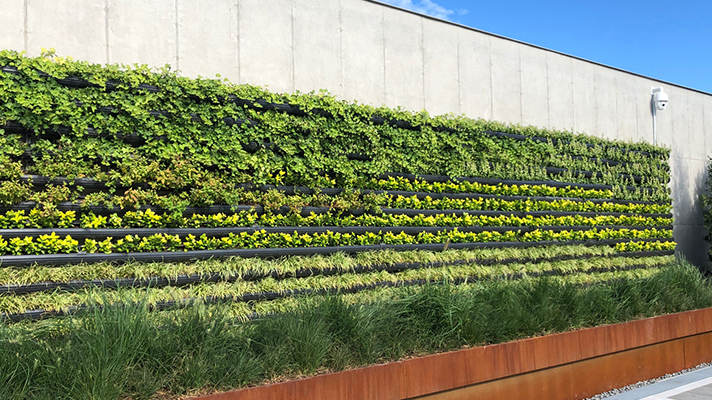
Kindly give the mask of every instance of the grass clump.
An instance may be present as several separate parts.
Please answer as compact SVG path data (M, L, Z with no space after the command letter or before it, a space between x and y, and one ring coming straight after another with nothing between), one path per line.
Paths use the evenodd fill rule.
M705 307L712 306L712 286L695 267L679 260L648 277L575 285L551 278L508 280L485 280L465 285L433 284L418 288L388 288L388 296L378 296L367 302L367 293L304 298L286 312L250 321L235 321L229 305L197 305L189 308L157 313L142 305L97 308L79 315L34 323L0 324L0 399L125 399L176 398L188 394L204 393L394 360L404 357L479 345Z

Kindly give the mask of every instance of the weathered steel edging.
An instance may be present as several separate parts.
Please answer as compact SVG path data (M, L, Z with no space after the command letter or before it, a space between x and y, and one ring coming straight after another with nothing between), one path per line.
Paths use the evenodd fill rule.
M445 399L485 398L490 399L583 399L605 391L687 368L712 360L712 308L697 310L543 336L433 355L275 384L203 396L195 400L246 400L279 399L292 400L371 399L396 400L416 398Z

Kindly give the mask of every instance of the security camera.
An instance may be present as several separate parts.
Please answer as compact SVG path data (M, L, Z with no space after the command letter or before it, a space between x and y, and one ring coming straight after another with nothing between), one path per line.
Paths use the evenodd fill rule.
M669 102L668 94L664 92L662 87L656 87L651 89L651 93L653 97L652 100L654 105L657 110L665 110Z

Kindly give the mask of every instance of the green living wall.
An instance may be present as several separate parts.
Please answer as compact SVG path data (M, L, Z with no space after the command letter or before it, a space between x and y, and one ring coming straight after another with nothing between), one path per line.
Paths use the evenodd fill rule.
M643 143L627 143L571 133L516 126L450 115L438 116L340 101L325 93L274 94L257 87L210 79L191 79L143 66L94 65L48 54L33 59L12 51L1 51L0 62L0 313L15 319L61 314L92 302L119 301L114 288L124 288L120 295L149 301L160 308L204 300L241 303L240 315L271 311L261 304L301 294L368 290L383 286L417 285L444 278L462 283L494 276L552 275L570 277L574 283L648 276L670 260L674 249L669 181L669 150Z

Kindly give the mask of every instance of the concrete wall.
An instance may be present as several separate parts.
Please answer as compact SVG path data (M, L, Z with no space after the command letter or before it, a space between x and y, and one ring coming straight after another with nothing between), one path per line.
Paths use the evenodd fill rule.
M649 103L651 86L663 86L671 99L669 108L658 114L658 142L672 148L673 191L676 239L681 250L699 265L706 260L701 211L697 200L706 179L705 159L712 150L712 95L669 84L482 32L433 19L366 0L10 0L4 0L0 12L0 47L27 51L31 55L38 55L41 48L55 47L58 54L99 63L144 63L157 66L167 64L189 76L213 76L218 73L234 82L263 85L276 92L308 91L326 89L342 99L377 105L399 106L414 110L426 109L432 114L452 113L548 128L571 130L612 139L652 141L652 119Z

